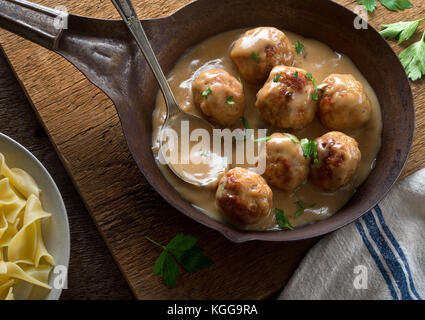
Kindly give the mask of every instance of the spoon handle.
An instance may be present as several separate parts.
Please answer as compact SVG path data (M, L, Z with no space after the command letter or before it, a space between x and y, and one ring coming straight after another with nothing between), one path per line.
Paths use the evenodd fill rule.
M132 34L137 44L141 50L159 84L167 105L169 116L181 111L175 100L174 96L170 88L166 78L151 46L144 30L138 18L134 8L130 0L111 0Z

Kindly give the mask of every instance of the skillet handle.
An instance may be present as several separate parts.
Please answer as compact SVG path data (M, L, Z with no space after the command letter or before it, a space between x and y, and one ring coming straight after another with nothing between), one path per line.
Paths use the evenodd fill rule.
M10 31L27 39L51 50L55 50L57 47L64 28L67 28L68 13L63 11L52 9L23 0L0 0L0 27Z

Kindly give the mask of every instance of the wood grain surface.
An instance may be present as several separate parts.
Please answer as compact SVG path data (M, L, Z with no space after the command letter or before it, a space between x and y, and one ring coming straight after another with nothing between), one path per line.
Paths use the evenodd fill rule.
M61 193L67 208L70 226L72 243L70 264L68 272L68 289L64 290L61 299L131 299L133 296L125 280L119 270L89 215L58 157L46 133L38 121L32 108L0 49L0 131L24 145L29 150L40 160L50 173L55 181Z
M220 299L227 298L260 299L272 297L283 287L306 252L319 239L314 239L293 243L260 243L232 244L217 233L195 223L173 209L152 189L137 169L126 146L116 112L111 101L71 65L59 56L5 31L0 30L0 42L33 104L34 108L51 139L80 194L136 297L142 299ZM184 274L179 277L177 288L168 290L152 272L154 262L160 252L144 240L144 235L165 243L179 232L191 234L199 238L199 244L215 262L214 266L195 275ZM415 94L417 114L417 131L413 150L408 164L404 172L405 176L425 166L423 154L425 150L425 83L421 80L412 85ZM100 18L119 18L109 0L93 0L89 1L67 0L38 0L34 2L53 7L64 4L71 13ZM169 14L190 1L186 0L134 0L140 18L160 17ZM381 7L370 16L370 23L377 28L380 24L425 17L425 3L421 0L413 0L414 8L401 13L393 13ZM353 9L356 4L355 0L338 0L337 2ZM398 47L392 43L397 52Z

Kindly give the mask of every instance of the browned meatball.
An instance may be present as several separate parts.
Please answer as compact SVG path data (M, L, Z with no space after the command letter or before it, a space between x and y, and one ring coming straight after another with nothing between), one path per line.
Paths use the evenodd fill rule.
M272 191L263 178L259 175L243 168L237 167L227 172L221 179L216 194L216 198L217 204L226 217L237 223L244 225L248 225L258 223L263 217L267 216L272 206L272 201L273 195Z
M332 192L350 183L354 176L361 160L361 153L358 147L357 141L343 133L334 131L335 132L330 132L316 139L317 145L318 158L319 162L312 165L310 177L312 182L326 191Z
M311 79L306 76L307 72L302 69L292 67L278 66L272 70L268 79L264 86L257 94L256 106L260 111L264 119L271 125L278 128L299 130L306 126L314 119L317 109L318 101L313 99L315 88Z
M331 129L338 130L356 129L363 126L369 121L371 114L371 105L362 84L351 75L346 75L332 74L322 82L328 85L324 89L319 108L319 115L323 124Z
M294 190L302 184L308 178L310 160L304 156L304 154L300 144L295 142L287 135L279 133L274 133L266 144L267 162L265 174L267 182L271 185L289 192Z
M199 107L207 119L211 122L224 126L230 126L241 118L245 109L245 101L242 84L234 77L230 75L227 71L217 68L213 68L202 73L194 80L192 87L193 96L195 105Z
M276 28L268 27L260 27L248 31L235 43L231 51L231 56L238 68L243 78L251 83L260 84L266 80L273 67L280 65L285 65L292 66L295 56L295 52L294 48L284 33Z

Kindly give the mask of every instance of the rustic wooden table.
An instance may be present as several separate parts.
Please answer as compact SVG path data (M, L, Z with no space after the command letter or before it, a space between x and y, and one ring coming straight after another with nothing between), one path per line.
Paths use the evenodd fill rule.
M24 93L6 60L4 54L0 50L0 131L18 141L31 151L43 164L51 174L60 189L67 209L70 225L72 246L69 273L68 289L63 291L62 299L132 299L133 296L127 284L106 247L72 183L58 157L45 131L40 124Z
M0 30L0 41L8 55L19 78L22 82L37 114L41 119L73 180L114 256L138 298L269 298L281 290L304 255L316 240L285 244L261 244L262 259L257 259L258 247L256 243L239 245L231 244L216 233L194 223L175 211L155 193L139 173L125 145L117 115L111 101L71 65L56 55L6 32ZM9 108L2 108L1 130L22 142L42 160L56 179L67 203L71 223L73 252L71 263L69 290L64 292L64 298L127 298L131 295L81 203L46 137L36 137L33 132L43 132L35 121L35 117L15 82L13 90L9 80L4 82L4 97L0 105L10 104ZM215 267L201 274L189 277L183 276L178 288L172 291L165 288L152 273L152 267L158 251L139 240L154 230L162 230L158 234L159 241L166 241L177 232L187 232L200 238L201 244L216 261ZM415 97L417 114L417 132L411 157L403 175L407 175L425 166L423 154L425 147L425 95L425 81L421 80L412 85ZM73 13L102 18L119 18L110 1L100 0L80 1L76 0L32 0L51 7L65 3ZM416 8L395 14L381 7L369 17L371 24L377 29L381 24L404 20L419 19L425 15L425 4L423 0L412 0ZM166 16L191 0L134 0L141 18ZM357 3L353 0L333 0L352 9ZM267 270L268 279L259 279L257 270ZM234 263L230 263L226 253L232 254ZM401 48L392 43L393 48L398 52ZM18 110L17 104L25 106Z

